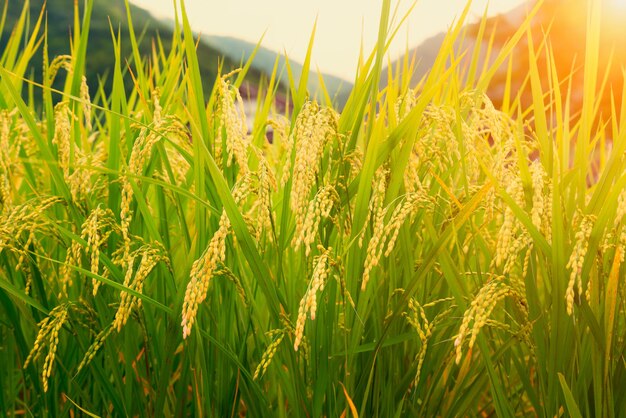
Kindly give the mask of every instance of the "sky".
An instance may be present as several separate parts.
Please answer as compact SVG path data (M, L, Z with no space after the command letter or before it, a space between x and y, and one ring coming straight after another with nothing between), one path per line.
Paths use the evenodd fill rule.
M290 59L303 61L316 17L317 27L312 59L313 64L322 71L351 80L355 74L361 42L368 54L376 45L382 0L184 0L192 27L195 31L207 34L232 36L256 43L265 34L262 45L273 50L286 51ZM399 56L409 47L416 46L429 37L447 29L464 8L467 0L419 0L391 47L390 52L392 58ZM471 8L470 21L478 20L487 6L490 15L505 12L521 4L525 0L474 0ZM159 18L170 18L174 16L173 0L132 0ZM408 0L400 0L399 10L403 15L413 3Z

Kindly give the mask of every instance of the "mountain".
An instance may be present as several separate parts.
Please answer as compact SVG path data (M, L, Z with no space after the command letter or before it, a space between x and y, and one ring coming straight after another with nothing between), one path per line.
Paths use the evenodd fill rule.
M94 1L90 25L89 46L87 53L86 70L90 91L97 91L99 80L103 78L106 90L110 88L112 70L114 65L114 52L110 26L120 30L122 42L122 56L128 58L132 56L125 2L121 0L108 0L106 1ZM46 10L48 41L48 54L51 59L59 55L70 54L70 39L74 18L74 0L30 0L28 7L31 26L35 23L45 3ZM140 39L139 47L142 57L151 56L153 42L158 35L166 52L171 48L173 29L155 19L146 11L131 4L130 9L136 36ZM219 59L224 59L224 69L234 68L238 63L221 54L218 50L204 43L200 43L197 50L205 91L210 91L218 72ZM0 51L4 51L8 38L26 3L22 0L7 0L7 17L0 36ZM40 47L38 53L31 61L34 80L41 80L42 55ZM253 68L249 74L249 80L258 81L264 75ZM63 81L62 73L54 87L59 87ZM133 84L129 76L126 80L129 89ZM82 17L82 2L78 2L81 10Z
M232 60L238 62L245 62L250 58L256 48L256 44L232 37L211 35L203 35L202 40L211 47L217 50L224 56L228 57ZM252 64L252 67L262 73L269 74L273 71L277 56L278 58L278 73L280 76L280 82L284 85L288 85L288 76L286 66L286 59L284 55L261 46L258 49ZM322 74L324 85L329 95L340 108L345 104L352 88L352 84L342 78L327 74ZM314 96L319 95L322 87L317 73L312 70L309 75L308 86L309 93ZM290 59L289 62L291 70L295 79L298 80L303 70L303 65Z
M109 90L114 62L113 46L110 27L120 30L122 42L122 56L130 59L132 55L126 9L124 0L95 0L93 4L86 64L86 71L90 91L96 92L100 81L104 82L105 90ZM198 44L197 51L205 92L210 92L218 73L219 64L222 63L224 73L236 68L249 57L256 45L236 38L204 35ZM48 26L48 55L52 58L59 55L70 54L70 40L74 19L74 0L30 0L28 7L31 25L36 21L45 3ZM142 57L151 57L154 40L159 37L165 51L170 50L174 27L173 22L157 20L147 11L130 3L130 11L136 36L140 39L139 47ZM278 53L265 48L260 48L246 78L248 84L254 92L263 79L268 79ZM5 0L7 11L7 18L0 34L0 52L4 51L8 38L24 7L26 0ZM324 75L325 83L331 97L335 97L337 105L344 105L352 85L336 77ZM35 80L41 80L42 57L41 48L32 61L32 73ZM311 73L309 87L311 94L315 94L320 89L317 74ZM302 71L302 64L290 61L293 73L297 81ZM287 92L288 81L286 69L280 79L283 95ZM58 88L62 86L63 78L61 73L54 86ZM125 81L129 90L132 86L132 79L128 76ZM281 55L279 71L285 64L285 59ZM78 2L80 7L82 16L82 2Z
M546 43L554 53L554 68L562 84L562 92L564 98L571 82L571 105L574 115L581 108L584 77L583 67L585 58L587 21L589 17L587 0L545 0L537 13L531 20L530 29L535 51L539 51L534 64L529 56L528 37L523 36L511 55L512 59L512 71L511 84L512 94L520 96L523 106L532 102L532 94L528 83L524 83L530 67L536 63L540 73L545 72L548 64L545 49L542 44L547 32ZM619 107L623 83L622 69L626 64L626 51L623 47L623 41L626 37L626 8L618 6L616 2L611 0L600 0L601 24L598 59L599 83L606 74L608 88L596 91L600 103L599 114L606 116L611 113L611 92L615 92L618 96L616 101L619 115ZM479 22L467 25L466 39L463 45L456 44L457 51L467 51L464 64L467 64L475 48L480 46L483 52L487 46L486 41L493 35L494 42L490 62L518 29L533 5L530 1L506 13L489 18L486 22L485 33L479 45L478 40ZM440 34L427 40L409 52L409 57L415 57L418 64L411 83L415 86L423 76L427 74L435 59L442 44L445 34ZM496 72L486 92L497 107L502 104L508 62L505 62ZM544 92L549 88L548 77L542 77ZM403 61L403 56L392 64L391 68L395 68ZM486 58L483 54L478 69L482 66Z

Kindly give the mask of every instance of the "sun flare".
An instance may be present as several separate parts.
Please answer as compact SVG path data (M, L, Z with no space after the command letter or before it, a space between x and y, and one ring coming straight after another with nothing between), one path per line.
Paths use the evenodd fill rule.
M612 5L610 6L621 11L626 11L626 0L609 0L609 4Z

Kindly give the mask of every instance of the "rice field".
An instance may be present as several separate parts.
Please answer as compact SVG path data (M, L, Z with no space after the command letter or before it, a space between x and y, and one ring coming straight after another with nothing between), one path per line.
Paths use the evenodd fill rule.
M137 42L111 35L116 62L111 91L89 91L84 72L92 0L87 0L76 20L71 56L44 57L42 83L28 78L34 50L46 47L43 18L35 28L16 27L0 63L0 416L59 416L442 417L467 416L620 417L626 409L626 314L623 265L626 245L626 106L619 106L626 94L615 91L611 115L599 115L596 94L606 84L597 62L600 6L590 1L582 108L578 114L570 110L571 91L551 68L531 67L526 80L534 98L528 107L510 90L506 108L496 108L485 92L497 68L506 67L515 45L528 35L528 19L484 70L476 66L478 53L462 61L457 41L463 38L467 9L449 32L431 72L416 88L408 84L414 63L407 59L379 88L389 42L401 25L389 0L383 0L379 39L374 52L364 51L349 101L340 112L327 95L309 96L306 89L307 70L288 87L291 105L285 115L274 110L278 68L266 83L249 133L239 89L249 67L220 75L210 93L203 90L193 35L182 2L171 51L156 50L152 57L121 57L120 42ZM530 44L531 54L551 56L553 49ZM51 86L59 73L66 76L64 90L55 92ZM132 76L135 88L127 95L123 78ZM38 107L33 91L44 97Z

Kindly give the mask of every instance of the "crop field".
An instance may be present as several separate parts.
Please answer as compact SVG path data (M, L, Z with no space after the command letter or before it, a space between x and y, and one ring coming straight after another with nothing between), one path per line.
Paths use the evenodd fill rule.
M550 65L554 48L545 42L528 42L529 55L546 58L541 66L531 65L523 85L533 94L530 105L506 81L504 105L496 107L485 92L498 68L508 68L515 46L529 36L529 17L499 51L492 50L486 37L482 50L464 55L459 47L468 8L450 29L430 72L416 88L408 83L415 62L407 59L381 83L388 44L402 23L389 0L383 0L379 39L373 52L363 51L350 98L340 111L327 94L309 95L306 85L313 35L301 79L290 78L288 109L281 115L274 106L279 68L264 83L253 122L246 120L240 89L250 66L221 72L210 92L204 90L193 33L181 3L170 51L155 42L152 56L141 56L136 46L139 28L126 40L111 29L111 48L117 61L107 89L89 90L85 70L92 0L77 8L70 56L47 56L45 14L29 27L23 15L0 57L0 416L50 417L103 416L328 417L515 417L619 417L626 411L626 300L623 263L626 250L626 104L626 93L609 90L599 60L600 5L590 1L581 108L573 112L571 87ZM611 92L611 114L599 112L600 89ZM122 57L120 43L133 44L134 56ZM43 80L30 77L31 66L43 66ZM488 65L478 65L480 54L492 54ZM56 78L64 77L62 90L52 87ZM43 51L43 62L32 62L36 51Z

